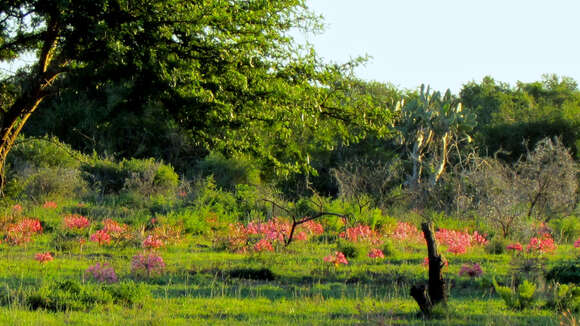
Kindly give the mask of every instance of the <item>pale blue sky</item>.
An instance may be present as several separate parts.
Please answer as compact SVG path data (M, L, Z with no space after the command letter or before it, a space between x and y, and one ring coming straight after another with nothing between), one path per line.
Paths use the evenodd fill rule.
M367 65L357 70L357 75L364 79L390 82L402 88L414 88L423 83L430 84L434 89L443 90L448 88L457 93L463 83L490 75L498 80L515 84L517 80L526 82L540 80L543 73L553 73L571 77L580 82L580 0L490 0L482 1L460 0L307 0L309 7L325 17L326 29L321 35L300 35L313 44L321 56L335 62L343 62L352 57L368 54L373 57Z

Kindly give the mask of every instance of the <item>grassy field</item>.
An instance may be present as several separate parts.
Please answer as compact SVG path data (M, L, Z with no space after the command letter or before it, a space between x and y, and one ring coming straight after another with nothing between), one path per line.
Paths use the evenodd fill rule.
M449 264L444 273L448 280L450 297L447 307L438 307L432 319L424 319L419 313L418 306L409 295L410 286L427 278L427 270L423 263L426 255L425 245L394 240L391 252L378 259L366 256L371 243L340 240L342 245L359 251L357 258L348 258L348 265L326 263L323 258L337 251L336 235L328 231L304 241L295 241L286 248L277 245L274 252L250 250L242 254L219 246L219 230L200 235L184 234L165 240L160 248L143 249L143 241L151 234L176 231L159 223L154 227L136 224L127 226L125 240L100 245L89 238L103 227L102 219L88 217L91 224L86 229L68 230L63 226L63 220L77 204L68 202L55 208L25 207L18 213L6 213L4 224L5 231L25 216L39 218L44 231L31 235L30 241L17 245L11 244L8 232L0 248L0 276L2 287L0 294L0 323L14 325L272 325L341 325L362 324L385 325L561 325L574 325L579 316L567 316L546 306L550 284L541 276L553 266L577 257L578 253L571 244L559 244L557 251L526 258L539 259L541 271L527 268L523 258L518 260L515 253L488 254L484 245L471 247L465 254L446 253ZM527 278L537 283L534 303L526 309L510 309L494 291L492 283L493 277L505 285ZM150 275L131 266L133 257L146 251L162 257L165 267L154 269ZM116 282L98 282L86 270L97 263L106 263L115 270ZM484 272L480 277L458 276L461 265L479 263ZM49 251L54 259L41 263L34 255ZM389 239L388 235L380 234L381 242Z

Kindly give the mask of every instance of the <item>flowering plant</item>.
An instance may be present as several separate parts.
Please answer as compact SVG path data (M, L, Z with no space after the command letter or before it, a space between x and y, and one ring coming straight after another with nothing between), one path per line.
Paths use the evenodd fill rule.
M80 215L72 214L74 215L69 215L64 217L64 225L66 229L71 230L82 230L88 228L90 225L90 221L85 217Z
M341 252L336 251L335 253L324 257L324 262L331 264L333 264L337 267L341 264L347 265L349 263L348 262L344 254Z
M384 252L383 254L382 250L375 248L372 248L368 254L368 257L375 259L380 258L380 259L384 259L385 257Z
M518 241L517 243L513 243L508 245L506 248L508 250L521 251L519 252L523 251L523 247Z
M108 244L111 242L111 236L104 230L100 230L90 236L90 240L93 242L97 242L99 245L103 245Z
M8 225L7 230L6 238L8 242L14 245L18 245L26 243L32 241L32 236L35 234L41 233L43 229L38 219L25 218L17 223Z
M483 275L483 270L479 264L477 263L473 263L475 264L463 264L459 272L459 276L468 276L472 278L477 277Z
M131 269L132 273L137 274L144 274L148 278L153 274L162 274L165 268L165 264L163 258L154 252L143 252L132 257L131 265Z
M89 267L85 272L86 274L91 276L95 281L102 283L116 283L118 280L117 276L113 268L107 263L97 263L94 265Z
M35 261L36 259L39 263L43 264L49 261L53 261L53 257L51 253L50 252L46 252L44 253L39 253L35 254Z

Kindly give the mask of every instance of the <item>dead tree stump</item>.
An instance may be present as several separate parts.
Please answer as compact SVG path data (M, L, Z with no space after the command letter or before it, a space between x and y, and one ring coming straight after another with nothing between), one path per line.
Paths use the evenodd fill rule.
M446 303L447 295L445 289L445 282L442 274L442 270L445 265L444 259L438 251L436 240L434 234L434 228L432 223L422 223L421 226L427 245L429 265L429 276L428 285L422 284L416 284L411 287L410 295L416 300L423 314L430 316L433 306L440 303Z

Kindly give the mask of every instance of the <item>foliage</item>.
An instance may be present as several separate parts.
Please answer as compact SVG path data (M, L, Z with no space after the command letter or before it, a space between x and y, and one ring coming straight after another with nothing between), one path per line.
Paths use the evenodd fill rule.
M555 283L552 287L550 292L548 298L547 306L558 311L565 311L580 312L580 287L574 284L565 284Z
M573 241L580 236L580 223L578 223L579 217L574 215L560 218L555 218L550 220L549 225L552 229L556 239L564 243L568 243Z
M260 171L254 165L255 163L246 158L235 158L227 159L222 155L218 153L211 153L198 163L196 169L203 179L211 175L215 181L217 186L225 190L233 190L236 186L241 184L256 185L260 185Z
M87 174L86 179L90 182L92 186L99 188L102 194L121 193L129 193L134 192L142 196L148 197L152 195L174 193L176 190L180 179L171 166L158 162L153 159L145 159L141 160L137 159L123 160L117 163L107 159L100 159L94 158L90 164L85 164L81 167Z
M523 281L515 290L509 287L505 286L500 286L493 278L493 285L495 290L504 301L509 308L521 310L528 308L531 308L534 301L534 294L536 289L536 285L526 280Z
M573 283L580 284L580 261L576 260L569 261L563 262L551 268L546 274L546 280L552 280L556 282L564 284L567 283Z
M87 310L97 304L107 304L112 303L112 296L100 287L86 286L81 285L77 282L68 280L69 281L62 281L52 282L42 287L30 295L27 299L27 303L33 310L42 309L53 311Z
M553 140L546 138L539 141L536 145L533 151L528 153L525 160L520 160L516 167L522 185L521 189L526 200L528 208L527 218L532 216L545 221L549 220L552 216L571 212L576 204L576 194L578 187L578 167L567 149L559 139Z

